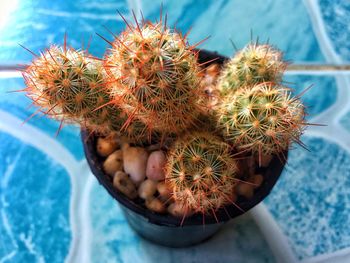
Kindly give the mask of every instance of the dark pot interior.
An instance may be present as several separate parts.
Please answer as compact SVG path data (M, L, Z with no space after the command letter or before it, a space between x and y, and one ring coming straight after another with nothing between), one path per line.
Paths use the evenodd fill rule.
M261 186L255 190L254 195L251 199L246 199L242 197L238 198L237 203L242 210L233 205L228 206L216 212L216 218L211 215L203 216L199 214L194 215L185 219L181 226L182 218L178 218L167 214L158 214L147 209L135 200L135 201L129 199L114 188L111 179L103 171L102 165L104 159L98 156L96 149L96 143L97 137L93 135L89 136L87 132L82 129L81 134L83 142L86 158L92 172L113 198L122 204L122 209L131 227L139 234L147 239L162 245L176 247L189 246L200 242L212 236L226 222L236 217L249 210L259 203L269 194L282 172L285 162L276 156L272 160L270 164L267 168L258 168L258 172L263 175L264 180ZM217 53L201 50L199 53L199 62L201 63L215 59L212 63L223 64L227 58L219 55ZM284 153L287 160L287 152Z

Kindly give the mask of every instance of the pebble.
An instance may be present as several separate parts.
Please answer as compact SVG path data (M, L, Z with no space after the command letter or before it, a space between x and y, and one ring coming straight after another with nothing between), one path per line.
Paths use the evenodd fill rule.
M262 154L261 153L260 167L268 167L273 157L272 155ZM259 165L259 156L255 157L257 158L257 162Z
M159 198L164 202L166 203L171 202L173 201L172 194L171 190L169 188L163 180L162 182L158 182L157 186L157 190L159 194Z
M128 176L128 175L123 172L119 171L117 171L114 176L113 181L113 186L129 198L131 199L135 199L137 196L137 191L135 186Z
M146 170L148 155L147 151L143 148L139 147L134 147L126 146L128 147L123 147L123 161L124 171L128 174L129 174L131 179L137 186L144 181L144 180L146 176Z
M214 76L218 75L220 69L218 64L214 63L210 65L206 68L206 73L211 76L216 77Z
M185 208L182 204L177 203L173 203L169 205L167 209L168 213L176 217L188 217L192 215L193 213L193 211Z
M262 175L260 174L256 174L252 176L249 180L249 182L253 183L255 185L252 187L256 188L260 187L263 182L264 179Z
M97 139L97 144L96 149L98 154L103 157L106 157L115 151L118 147L119 146L117 142L115 137L114 136L112 137L108 137L104 138L100 137Z
M140 185L138 189L138 194L141 198L146 200L152 198L156 192L157 190L157 182L149 179L143 181Z
M253 156L249 156L249 157L242 158L242 159L238 161L238 174L241 176L247 176L247 175L251 176L255 174L255 170L256 166L254 157Z
M112 176L118 171L122 171L123 169L123 154L122 150L117 150L108 156L106 160L104 161L103 166L104 171L110 176Z
M248 199L252 198L254 194L254 186L250 185L252 184L245 183L241 183L236 186L236 193L239 195L246 197Z
M166 162L166 157L163 151L155 151L150 154L150 155L147 162L146 174L147 178L158 181L164 180L165 178L165 174L164 169Z
M150 198L152 199L147 199L145 203L146 207L151 210L158 213L162 213L166 212L166 209L164 204L157 198Z

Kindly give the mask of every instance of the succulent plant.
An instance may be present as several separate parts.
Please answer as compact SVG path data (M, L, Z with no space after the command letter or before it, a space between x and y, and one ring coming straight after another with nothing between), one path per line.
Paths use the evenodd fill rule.
M108 73L108 87L115 102L128 116L130 124L135 117L145 124L149 132L157 131L166 134L178 134L192 125L201 111L200 100L201 90L199 86L199 69L195 53L180 34L168 28L160 22L155 24L144 22L140 24L136 22L136 26L127 23L127 28L120 36L116 36L111 48L105 58L105 67Z
M279 83L282 79L282 75L285 70L287 64L283 60L283 56L282 52L267 44L249 43L242 50L238 51L234 57L225 65L219 77L218 84L222 94L224 95L230 92L234 92L241 87L246 86L250 86L264 82L274 82Z
M266 82L250 87L243 87L239 89L233 94L226 96L225 100L220 106L218 112L218 120L219 126L222 130L227 141L229 141L240 150L246 150L261 154L277 154L287 149L293 141L298 142L305 126L305 110L303 105L297 97L292 97L288 88L270 82Z
M206 132L197 132L191 135L186 135L178 139L168 153L168 158L166 166L166 183L172 191L175 202L183 206L188 213L193 212L200 212L204 214L213 213L220 208L227 204L233 202L234 187L236 183L237 164L230 153L230 146L218 137Z
M86 52L65 47L52 46L35 59L32 63L23 73L25 81L27 95L32 99L34 104L38 106L40 111L44 112L48 116L64 122L80 124L92 131L102 134L108 135L115 132L120 132L132 141L146 141L147 131L145 125L141 122L135 119L127 128L122 129L127 119L127 115L123 113L119 107L114 104L109 103L111 99L109 94L106 90L106 74L101 61L90 58Z
M232 149L260 155L280 155L294 142L302 144L299 140L305 126L305 109L298 97L293 97L289 89L281 85L282 75L286 67L281 52L267 44L250 43L226 64L218 78L220 67L212 64L205 69L206 75L202 77L195 46L190 46L185 37L175 30L168 28L162 18L158 23L144 22L138 23L135 18L135 26L125 21L128 28L110 42L111 47L102 60L93 58L85 51L72 49L65 44L61 47L53 45L35 58L30 66L23 71L27 94L43 113L62 122L76 123L106 137L106 142L112 138L115 142L104 149L100 138L100 155L112 157L104 165L104 172L114 176L116 167L122 165L111 162L123 154L123 168L133 182L140 185L146 176L152 179L154 167L148 165L151 159L145 149L132 144L168 149L166 161L162 151L162 161L166 163L165 169L159 168L162 178L165 170L164 191L158 190L160 198L149 199L144 196L146 207L157 212L164 212L164 204L159 200L170 197L173 201L173 215L198 213L215 215L217 210L230 204L235 205L235 191L253 195L254 187L241 184L236 187L241 178L248 179L241 175L245 169L239 169L237 160L233 158ZM128 138L128 143L123 143L122 150L116 151L115 133ZM142 155L142 165L134 161L136 150ZM142 166L146 168L140 172L132 173ZM118 189L120 182L113 180L114 186ZM127 159L126 148L133 152ZM156 192L154 181L149 181L154 185L151 196ZM136 197L135 190L129 198ZM249 156L254 164L255 156ZM265 179L260 175L257 180Z
M85 52L65 47L52 46L35 59L32 63L23 73L25 81L27 94L39 108L42 111L49 116L61 121L77 123L96 131L104 133L112 131L119 131L123 123L120 119L120 109L114 105L109 105L101 107L110 101L109 95L105 90L105 72L101 62L87 57Z

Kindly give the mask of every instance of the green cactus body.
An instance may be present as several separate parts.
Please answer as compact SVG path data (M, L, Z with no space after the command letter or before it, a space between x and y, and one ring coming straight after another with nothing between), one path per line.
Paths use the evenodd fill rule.
M195 54L179 34L167 28L160 23L154 24L146 22L136 27L128 25L127 29L115 40L105 59L105 67L109 76L109 89L114 99L115 103L125 111L131 121L136 118L142 121L150 132L156 131L168 134L178 134L193 124L200 111L199 99L201 92L199 85L198 67Z
M291 97L289 89L273 83L262 83L255 86L246 88L241 88L231 95L226 97L218 112L218 120L219 126L223 131L226 140L235 146L240 150L246 150L261 154L277 154L287 149L293 141L298 142L305 126L305 112L303 104L296 98Z
M279 83L282 79L282 75L285 70L287 64L282 59L283 55L280 51L267 44L262 44L250 43L235 55L224 67L219 77L218 84L222 94L225 95L229 92L234 92L241 87L246 86L250 86L264 82L274 82Z
M234 187L236 183L237 164L230 154L230 147L219 138L208 133L195 133L192 135L188 135L177 140L168 154L168 159L166 167L166 183L172 191L175 202L180 204L188 211L200 212L204 214L212 213L224 206L233 202Z
M78 51L71 48L63 48L56 46L52 46L38 57L33 62L23 73L26 85L27 94L42 111L49 116L62 121L76 123L95 131L106 133L113 131L119 131L122 123L119 118L120 113L120 109L113 105L109 105L101 107L110 101L109 95L105 90L105 72L101 62L86 57L86 54L82 51Z

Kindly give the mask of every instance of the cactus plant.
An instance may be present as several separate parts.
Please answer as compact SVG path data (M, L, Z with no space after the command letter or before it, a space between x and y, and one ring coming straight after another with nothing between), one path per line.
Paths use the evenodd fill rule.
M292 141L298 142L305 126L305 110L303 105L297 97L292 97L288 88L270 82L266 82L250 87L243 87L239 89L233 94L226 97L224 102L220 106L218 112L218 123L224 134L225 138L241 150L246 150L261 154L277 154L288 148Z
M134 118L140 119L146 126L150 132L157 131L167 134L178 134L194 124L196 117L201 113L199 78L199 69L196 56L184 37L175 31L168 28L161 22L153 24L145 21L140 24L136 22L136 27L128 23L126 30L116 37L105 58L105 67L108 73L108 88L114 98L114 102L125 111L131 123Z
M39 108L43 112L47 115L63 122L76 123L81 125L87 128L91 131L106 135L116 132L120 132L132 141L145 141L147 133L144 124L136 119L127 129L122 129L127 117L116 105L110 104L111 98L105 88L106 74L101 61L91 58L86 52L65 47L52 46L35 59L29 67L23 71L23 76L25 80L27 94Z
M77 123L100 135L119 135L127 137L129 143L123 143L120 151L116 152L116 142L107 153L100 154L101 158L107 157L103 167L105 172L114 177L114 187L119 188L115 169L124 169L123 177L141 185L146 176L151 180L155 169L146 149L134 145L146 144L148 150L157 148L164 157L166 153L165 178L164 187L166 191L170 189L174 215L183 213L184 217L193 213L214 214L221 208L231 204L235 205L236 192L246 198L253 196L255 187L248 185L251 177L262 183L263 176L255 176L255 154L279 155L294 142L298 142L305 126L305 109L298 97L293 97L289 89L281 85L282 77L286 64L282 58L282 53L268 44L250 43L223 67L221 74L217 79L221 67L214 64L204 69L199 65L195 46L190 46L185 37L175 30L168 28L162 19L158 23L144 22L138 23L135 18L135 26L125 21L128 28L110 42L111 46L102 60L91 57L87 52L67 47L52 46L34 59L32 64L22 72L27 87L25 91L42 112L62 122ZM153 188L151 198L143 194L145 206L156 212L165 212L164 196L158 188L161 197L155 196L155 184L152 180ZM134 155L128 156L127 149L143 153L142 165L138 165ZM249 156L250 163L240 163L232 156L233 150L238 150L242 158ZM119 157L123 154L123 165L114 163L115 156ZM163 168L159 164L160 176L164 180ZM201 79L201 70L208 73ZM133 174L136 166L141 170ZM238 182L243 183L243 179L248 181L236 186ZM248 175L242 175L246 170Z
M105 77L105 73L101 62L88 58L85 52L66 47L52 46L35 59L32 63L23 73L25 81L27 94L40 109L49 116L62 121L77 123L103 133L113 131L118 131L123 123L119 120L120 110L116 106L111 105L101 108L100 107L109 102L109 95L104 89Z
M236 183L237 164L230 154L230 146L218 137L206 132L197 132L178 139L168 153L168 160L166 166L166 183L172 191L175 202L181 205L189 213L193 211L205 214L212 213L215 215L215 211L227 204L233 202L234 187Z
M283 60L283 56L282 52L267 44L259 44L256 42L252 42L247 45L241 50L225 65L219 77L218 85L223 95L227 94L229 92L233 92L244 86L250 86L264 82L274 82L278 83L282 80L282 76L287 64Z

